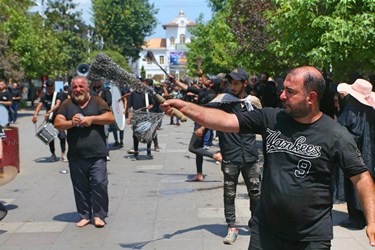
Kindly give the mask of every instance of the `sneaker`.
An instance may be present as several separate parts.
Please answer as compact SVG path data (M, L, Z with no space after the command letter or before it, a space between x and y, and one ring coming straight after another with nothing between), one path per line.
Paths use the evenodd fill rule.
M161 149L158 145L154 147L154 151L156 152L160 152L160 148Z
M229 245L233 244L238 237L239 236L238 231L238 229L233 227L229 227L228 230L228 232L226 236L223 240L224 244L231 244Z
M124 145L123 141L120 141L120 147L123 147Z
M205 150L209 150L210 148L210 146L204 146L203 149Z
M112 147L119 147L120 146L120 142L119 144L116 140L116 142L112 144Z
M147 157L151 159L153 158L153 155L151 153L147 153Z
M109 161L111 160L109 156L106 157L108 162Z
M51 154L50 161L53 162L55 162L59 160L57 158L56 155L53 154L52 156Z
M65 170L61 170L60 173L63 174L68 174L69 172L69 170L67 169L63 169Z
M135 154L135 150L134 149L130 149L126 152L128 152L128 154Z

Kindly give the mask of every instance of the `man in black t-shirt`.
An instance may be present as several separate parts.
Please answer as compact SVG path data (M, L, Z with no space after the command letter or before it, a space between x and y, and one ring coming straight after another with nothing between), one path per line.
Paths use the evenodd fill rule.
M149 112L153 107L154 103L154 99L153 98L149 93L145 93L135 90L130 93L128 101L128 110L141 111L145 111ZM132 130L133 128L133 149L128 151L129 153L133 153L136 160L138 160L139 150L139 141L136 135L135 128L133 125ZM147 146L147 157L151 159L153 158L151 151L152 140L145 142ZM128 117L126 121L129 126L130 124L131 126L133 117L132 116L132 112L128 112Z
M260 195L261 169L258 163L258 150L256 146L256 139L255 134L245 133L246 134L236 133L225 133L218 131L217 134L219 138L220 153L222 156L222 163L221 167L224 178L224 212L228 228L227 234L223 241L226 244L233 244L238 237L239 231L236 225L236 216L235 201L239 175L241 173L247 189L250 202L250 210L253 215L257 206ZM248 74L243 68L238 68L229 73L227 77L231 94L239 99L244 99L247 95L245 91L248 83ZM218 108L229 113L254 110L256 108L262 108L254 105L250 98L256 100L260 103L259 99L254 96L250 96L243 101L239 101L228 103L218 104Z
M71 99L64 101L58 111L55 121L55 128L62 130L67 130L67 139L69 147L68 154L70 172L77 209L81 220L75 225L78 227L83 227L90 223L93 217L95 227L103 227L105 224L104 218L108 216L108 206L109 200L108 196L107 159L106 159L108 151L105 140L104 125L114 123L114 117L108 105L99 96L90 96L89 91L89 85L86 78L81 75L72 79L72 92Z
M59 108L59 105L56 105L59 99L56 96L56 101L52 107L52 104L53 98L55 91L54 83L52 80L48 79L45 84L46 84L46 93L44 93L40 99L38 104L36 108L35 109L34 114L32 118L32 122L35 124L38 120L37 116L44 105L46 112L44 116L44 120L53 124L57 109ZM58 138L59 138L62 157L60 159L65 162L64 154L65 155L66 148L66 144L65 140L66 136L64 131L59 131ZM49 148L51 153L50 161L54 162L58 160L55 153L55 144L53 139L49 144ZM51 115L52 113L52 117L50 117ZM58 97L57 93L56 94Z
M12 98L12 103L11 107L12 111L12 115L11 119L13 123L16 123L16 121L18 117L19 104L21 99L21 89L18 83L19 82L14 82L11 87L8 88Z
M321 73L315 68L308 66L304 66L292 70L286 77L284 83L284 91L279 95L285 109L271 108L265 108L248 112L241 112L232 114L216 109L205 108L178 100L168 100L163 105L166 112L172 116L173 112L172 107L177 108L187 116L204 126L226 132L256 133L262 135L263 141L264 169L260 200L251 224L251 237L249 249L264 249L268 250L285 249L330 249L333 236L332 219L332 179L335 168L340 165L346 175L350 178L359 194L367 222L366 232L372 246L375 246L375 185L364 163L363 159L351 134L343 127L319 110L319 103L325 90L325 82Z

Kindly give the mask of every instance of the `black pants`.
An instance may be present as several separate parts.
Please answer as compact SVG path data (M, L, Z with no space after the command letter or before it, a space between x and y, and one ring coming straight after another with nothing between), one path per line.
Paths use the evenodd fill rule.
M262 227L260 227L258 223L252 220L251 229L251 236L249 245L248 249L251 250L329 250L331 246L331 241L292 241L282 238L278 237Z
M207 150L203 149L204 140L204 136L206 131L206 128L205 130L202 137L196 136L194 133L192 136L189 145L189 151L192 153L196 154L196 167L197 173L202 173L203 169L203 156L204 156L212 158L213 157L213 153Z
M139 141L135 134L133 132L133 148L135 152L135 155L138 155L139 151ZM151 152L151 148L152 140L151 140L146 143L147 147L147 154L150 154Z
M86 159L69 159L70 176L72 181L77 210L81 219L89 219L93 217L98 217L102 219L107 218L109 200L107 186L108 188L107 167L106 158L90 158Z
M250 201L250 210L252 215L253 215L257 206L260 195L261 173L260 165L256 162L244 163L232 163L223 161L222 166L222 170L224 177L224 210L226 221L229 227L234 227L236 219L235 208L235 204L236 192L238 181L239 174L241 173L245 182L247 188L248 194Z
M64 131L59 131L58 136L60 143L61 152L64 153L65 153L66 149L66 132ZM51 154L55 155L55 144L53 139L49 144L49 147Z

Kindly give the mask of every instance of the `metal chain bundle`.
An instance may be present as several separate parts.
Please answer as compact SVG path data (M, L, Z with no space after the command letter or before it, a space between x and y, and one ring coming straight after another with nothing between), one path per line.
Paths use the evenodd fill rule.
M131 118L132 128L135 135L140 142L145 143L151 141L156 134L155 132L158 125L164 115L163 113L158 113L148 112L143 109L141 110L132 110L131 113Z
M137 78L124 70L111 60L108 56L103 53L99 53L93 60L90 65L87 77L89 80L94 81L102 79L111 80L117 84L122 85L127 85L131 88L138 91L146 93L149 89Z

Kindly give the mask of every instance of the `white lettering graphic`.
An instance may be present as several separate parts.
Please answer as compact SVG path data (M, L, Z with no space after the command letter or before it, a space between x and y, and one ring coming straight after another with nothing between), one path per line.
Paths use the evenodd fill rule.
M291 142L281 138L280 137L281 131L274 131L270 129L267 129L266 146L266 153L285 152L294 155L298 156L305 159L312 159L317 158L321 156L321 147L305 143L307 138L303 136L298 137L294 142Z

